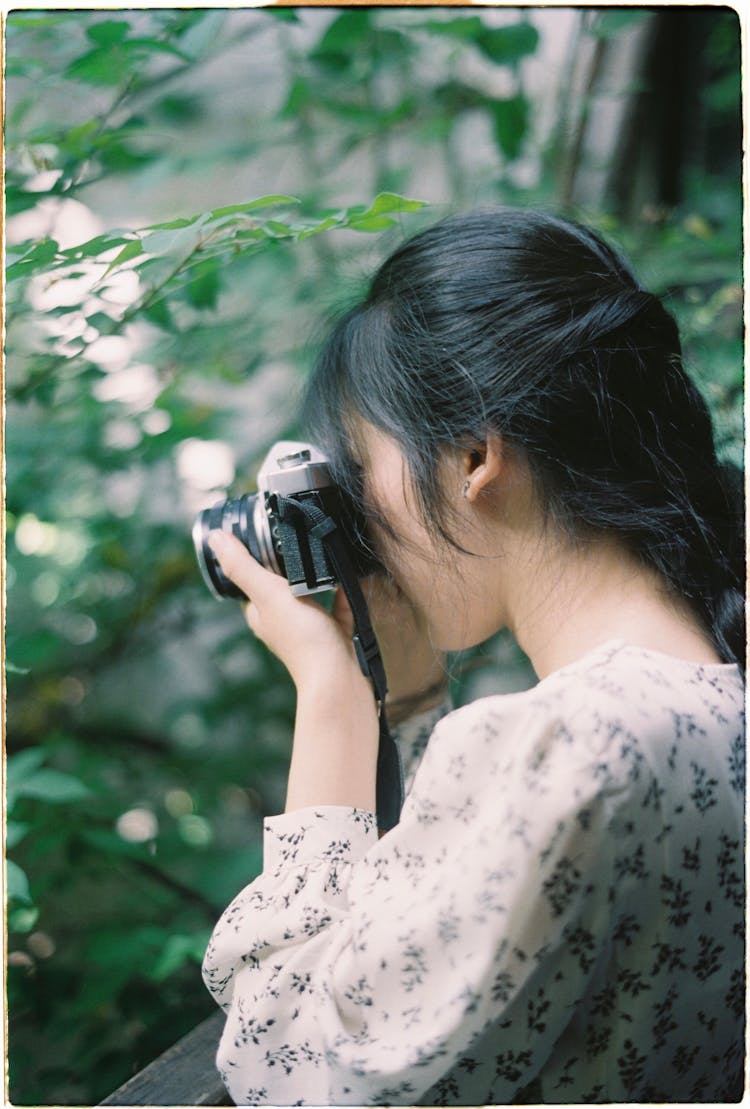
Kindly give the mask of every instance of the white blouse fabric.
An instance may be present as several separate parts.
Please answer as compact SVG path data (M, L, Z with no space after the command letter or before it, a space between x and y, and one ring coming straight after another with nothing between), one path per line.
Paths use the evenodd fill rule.
M228 1015L217 1064L234 1102L245 1105L486 1105L514 1102L709 1101L737 1099L744 1049L743 683L737 667L693 664L612 641L522 693L486 697L436 720L415 720L399 737L409 789L400 824L379 840L371 812L343 807L305 808L265 822L265 871L234 900L219 922L205 956L204 980Z

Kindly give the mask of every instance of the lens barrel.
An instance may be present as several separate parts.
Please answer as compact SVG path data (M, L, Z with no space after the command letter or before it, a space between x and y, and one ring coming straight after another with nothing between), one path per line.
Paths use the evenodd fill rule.
M210 592L217 598L241 598L245 595L223 573L216 557L208 544L210 531L221 530L235 535L258 562L268 566L268 548L273 549L270 539L265 536L263 526L267 529L267 521L260 505L260 513L258 502L263 500L258 494L246 494L237 499L221 501L200 513L195 522L192 533L196 556L203 579ZM263 551L255 528L259 522Z

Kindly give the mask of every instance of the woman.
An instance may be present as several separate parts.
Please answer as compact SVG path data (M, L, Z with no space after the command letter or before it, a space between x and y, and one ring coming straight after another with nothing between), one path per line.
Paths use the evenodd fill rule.
M218 1062L232 1098L240 1104L486 1104L516 1102L723 1100L741 1095L743 988L743 550L741 486L717 461L706 406L682 369L675 322L606 245L582 227L530 212L502 211L457 217L419 235L383 264L364 302L339 322L322 353L308 394L310 430L332 457L337 480L362 501L378 555L390 573L370 595L387 670L408 792L399 824L379 840L373 817L378 726L372 692L353 655L345 602L331 614L292 597L285 582L262 569L230 535L211 540L224 572L249 595L248 625L287 665L299 694L286 813L266 821L264 873L227 908L204 961L206 982L228 1014ZM510 629L540 678L531 691L485 698L449 714L444 703L444 652L472 647L503 627Z

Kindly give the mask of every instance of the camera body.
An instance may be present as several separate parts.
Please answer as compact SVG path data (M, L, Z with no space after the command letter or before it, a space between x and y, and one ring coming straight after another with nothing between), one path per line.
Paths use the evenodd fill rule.
M362 516L332 478L327 457L310 443L281 440L271 447L258 472L256 493L218 502L198 515L192 533L197 560L207 587L217 599L228 597L240 598L244 595L224 574L207 541L210 531L221 530L234 534L263 567L287 578L293 594L303 596L336 587L337 579L321 539L302 514L285 512L284 505L290 499L296 502L311 502L321 513L335 521L344 539L349 557L358 576L370 574L378 565L366 541Z

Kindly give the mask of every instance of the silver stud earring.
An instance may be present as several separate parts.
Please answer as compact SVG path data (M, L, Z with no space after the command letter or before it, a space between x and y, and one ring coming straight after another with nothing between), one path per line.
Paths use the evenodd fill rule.
M463 484L462 489L462 494L464 497L468 497L469 492L471 485L470 480L466 479Z

